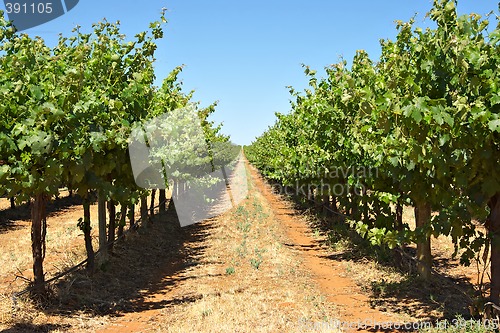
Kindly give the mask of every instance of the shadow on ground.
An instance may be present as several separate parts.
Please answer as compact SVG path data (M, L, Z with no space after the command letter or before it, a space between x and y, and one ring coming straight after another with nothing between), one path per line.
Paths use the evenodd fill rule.
M19 221L29 221L31 218L30 205L25 203L14 208L9 208L0 210L0 234L25 227L24 225L19 223ZM59 214L65 210L73 206L82 204L82 199L78 196L75 195L70 197L71 196L57 198L47 203L46 212L48 218L55 214Z
M365 286L369 294L371 306L383 311L387 310L397 313L405 313L411 316L432 321L455 318L459 315L465 318L470 318L469 305L473 304L471 298L475 291L474 286L466 276L452 276L445 273L458 265L447 258L433 258L434 271L429 281L424 281L418 278L415 259L417 250L412 245L404 248L404 255L398 250L392 250L372 245L355 232L342 230L345 227L340 227L330 231L330 242L335 242L339 237L338 232L348 239L346 248L325 257L331 260L340 261L350 261L367 264L367 260L374 260L378 265L401 272L402 278L400 282L393 282L379 277L373 281L366 281ZM442 316L436 316L435 313L442 313Z
M205 247L203 241L212 228L210 220L183 228L180 227L174 210L169 209L165 214L155 216L151 222L147 222L136 231L128 234L124 241L115 245L114 252L106 263L101 264L93 276L89 278L83 270L67 276L53 287L56 296L52 305L45 309L47 313L71 316L82 312L94 315L104 315L119 316L124 313L131 312L139 312L154 309L160 309L181 303L196 301L200 296L196 294L182 295L167 299L156 299L150 296L159 293L166 293L175 288L178 283L188 278L183 275L184 271L199 264L198 259L204 253Z
M55 331L61 332L65 329L69 328L69 325L47 324L43 324L39 325L23 323L24 324L16 324L10 328L0 331L0 333L28 333L26 332L35 333L49 333Z
M283 197L301 214L314 216L314 221L310 223L310 229L319 230L328 238L322 241L316 240L314 245L284 244L289 246L300 247L304 250L315 248L320 248L326 245L332 248L339 244L339 248L333 254L324 256L324 258L335 261L350 261L365 264L373 260L379 265L390 269L399 271L403 277L400 282L390 282L379 276L372 281L367 281L361 286L366 290L372 306L382 311L389 311L397 313L405 313L413 317L428 321L456 318L458 314L465 318L471 318L469 307L472 303L472 296L477 292L469 279L463 276L451 276L445 273L457 266L457 262L453 262L448 258L435 257L433 263L434 272L430 281L421 281L416 274L416 261L412 259L416 257L416 251L414 247L409 246L404 249L404 253L373 245L349 227L342 217L330 213L327 217L322 210L322 205L316 205L306 201L297 200L293 197ZM444 315L437 317L435 313L441 313Z

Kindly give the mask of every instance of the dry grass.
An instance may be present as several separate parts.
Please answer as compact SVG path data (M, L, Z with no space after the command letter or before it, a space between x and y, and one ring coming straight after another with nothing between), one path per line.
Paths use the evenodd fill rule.
M0 221L0 251L0 304L0 329L10 327L13 331L26 332L35 331L67 332L70 327L79 328L85 331L97 325L102 326L107 319L103 317L96 317L84 312L76 312L69 316L50 315L44 308L54 306L54 304L37 304L26 296L13 298L13 294L27 287L33 275L31 268L32 262L29 208L25 206L18 207L14 210L8 210L8 201L2 198L4 211L2 215L4 219ZM77 227L77 221L84 214L78 199L62 198L61 201L53 201L47 218L46 255L44 262L44 269L47 279L78 264L86 258L83 235L82 231ZM93 204L91 208L91 220L93 244L94 250L98 250L97 223L97 205ZM65 290L52 290L60 297L64 297ZM61 197L68 194L63 192ZM138 218L138 209L135 216Z
M54 301L44 310L28 299L17 299L15 304L9 294L21 288L23 283L9 285L4 282L12 280L18 269L30 278L31 253L30 248L29 223L25 220L12 221L13 228L0 234L0 261L9 264L0 266L5 292L0 295L0 330L7 329L11 332L120 332L120 326L126 326L130 331L151 332L234 332L333 332L329 327L315 324L335 320L337 313L335 306L326 302L310 275L304 268L300 256L283 244L289 241L259 191L250 186L250 194L241 207L234 209L219 217L195 226L184 228L177 227L171 217L159 216L153 225L141 229L116 248L115 254L107 265L91 279L77 271L53 287ZM53 273L84 259L83 238L75 223L82 214L79 205L59 211L48 219L46 270ZM96 207L92 206L92 220L97 221Z
M82 214L80 205L66 207L54 214L50 214L47 219L46 257L44 263L44 269L47 274L46 278L50 278L51 275L70 267L83 260L86 256L83 244L83 234L77 226L77 220ZM27 279L32 279L31 265L32 261L30 227L30 222L21 215L20 218L10 220L12 230L6 232L0 233L0 262L9 264L0 265L0 280L3 284L0 288L3 292L12 292L23 287L25 284L23 279L15 279L16 275L22 276ZM97 240L95 235L97 228L97 208L94 204L91 208L91 213L94 243L94 247L97 248ZM5 284L5 282L14 282L11 284Z
M85 313L75 313L71 316L67 317L60 317L56 315L52 315L41 310L32 300L24 298L19 298L14 301L4 295L0 295L0 329L4 329L11 333L40 332L65 333L70 331L81 332L91 332L97 327L102 326L105 322L106 318L93 317Z
M9 220L9 228L0 232L0 291L0 330L7 329L11 332L119 332L121 326L137 332L279 332L332 332L332 328L321 324L336 321L340 311L322 295L310 272L306 270L300 253L285 245L290 241L264 197L250 182L248 198L238 207L219 217L192 227L179 228L172 216L161 216L150 226L127 238L126 242L118 246L108 264L91 279L78 272L54 287L55 303L43 311L31 301L20 298L14 303L10 295L27 284L20 279L11 284L18 271L30 279L31 260L29 222L22 218ZM391 263L387 252L350 241L345 234L329 234L319 231L316 216L305 214L304 218L310 221L312 235L325 247L329 246L330 254L343 262L345 276L354 279L370 297L372 305L378 309L400 313L406 320L438 318L454 314L467 305L453 283L463 287L469 279L453 280L448 284L438 278L426 284L395 268ZM75 223L82 214L80 206L67 206L48 218L46 271L53 275L85 258L82 234ZM474 267L467 270L448 259L454 249L449 238L443 236L433 240L433 252L448 264L438 269L455 278L465 275L474 276ZM404 209L404 221L413 226L413 209ZM92 206L91 215L96 233L97 209Z
M367 242L363 242L360 236L341 223L332 231L317 231L322 224L316 215L309 215L314 236L329 246L331 255L341 260L345 271L345 276L349 276L369 295L372 306L380 310L398 313L410 319L433 320L444 318L453 319L457 314L466 317L470 316L468 306L472 304L477 287L473 284L477 283L477 270L475 266L467 267L460 265L458 258L453 258L454 247L451 238L446 236L432 237L431 242L436 273L429 282L420 281L416 275L416 262L403 257L403 269L397 267L392 251L376 246L372 246ZM403 213L403 222L414 228L414 211L412 207L405 207ZM405 250L409 256L415 256L415 244L409 244Z
M334 305L328 304L311 281L311 277L302 267L301 259L289 249L281 245L287 240L260 194L251 188L249 197L243 205L220 218L213 221L211 233L203 244L206 248L203 255L197 259L198 265L184 272L182 282L177 285L173 297L185 300L176 305L163 308L154 316L154 323L149 323L143 332L185 332L187 327L193 332L319 332L327 330L321 328L309 330L300 325L301 320L312 322L325 322L335 319L336 310Z
M32 263L29 208L22 206L8 213L9 229L0 234L0 263L0 282L0 328L8 328L13 332L41 332L48 331L56 333L66 332L69 326L81 327L84 319L68 318L59 318L43 311L43 307L25 296L13 298L12 294L25 288L32 277L31 265ZM71 267L86 258L83 242L83 235L77 226L77 219L82 216L81 206L70 203L57 209L54 213L50 213L47 219L47 246L44 267L47 279L59 272ZM97 206L91 206L92 228L97 231ZM97 238L93 245L97 249Z

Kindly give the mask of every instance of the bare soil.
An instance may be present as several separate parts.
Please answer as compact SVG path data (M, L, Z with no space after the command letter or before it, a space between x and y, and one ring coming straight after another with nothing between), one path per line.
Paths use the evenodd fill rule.
M275 194L254 168L246 164L250 193L240 205L217 217L191 226L181 228L172 204L165 214L158 215L118 244L109 260L101 264L93 277L81 270L66 276L51 287L52 293L51 302L41 307L29 300L20 298L14 302L10 295L27 284L18 274L30 280L29 210L24 206L12 211L0 200L0 332L100 332L317 332L354 331L358 332L397 331L358 323L411 323L445 317L466 311L475 276L475 268L465 268L449 258L451 249L449 239L438 239L434 245L438 275L429 283L423 283L383 262L364 257L353 247L333 248L329 236L318 227L318 221L288 200ZM49 276L84 259L83 237L75 223L82 214L81 205L74 199L63 198L51 206L48 221L48 248L45 268ZM96 221L96 207L92 205L92 220Z

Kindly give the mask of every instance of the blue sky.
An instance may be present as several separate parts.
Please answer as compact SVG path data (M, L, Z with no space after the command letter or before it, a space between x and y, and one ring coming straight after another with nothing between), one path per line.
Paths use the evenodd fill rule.
M148 0L144 1L122 0L80 0L79 4L67 14L52 21L25 31L33 36L38 35L45 39L49 45L55 45L59 32L68 35L77 24L90 31L91 24L105 18L109 21L121 20L123 33L131 37L137 33L146 29L151 21L158 20L162 7L168 8L166 16L169 22L165 28L165 38L158 42L156 69L159 84L171 69L179 65L186 65L181 76L186 91L195 90L194 98L205 107L218 99L219 105L212 119L223 124L223 132L230 135L237 144L248 144L275 121L274 112L286 113L290 111L288 85L302 90L307 83L301 64L306 64L322 73L325 66L338 62L341 56L349 62L357 49L365 49L375 61L380 54L379 42L380 38L394 38L396 34L394 20L407 21L416 14L416 25L424 27L430 23L425 14L432 6L431 0L390 0L386 1L360 0L341 1L331 0L256 0L252 1L242 0ZM459 0L458 7L459 12L485 14L492 10L498 11L498 2L491 0ZM5 9L1 2L0 9Z

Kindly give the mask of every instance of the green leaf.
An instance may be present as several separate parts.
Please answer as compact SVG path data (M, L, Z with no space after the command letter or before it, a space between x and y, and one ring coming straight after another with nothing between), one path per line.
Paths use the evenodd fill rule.
M82 164L77 164L72 168L70 174L71 172L72 181L77 184L82 182L84 178L85 174L85 166Z
M451 127L453 127L454 123L454 120L450 114L446 112L443 112L442 115L445 122Z
M38 86L31 86L30 89L31 95L37 100L41 100L43 97L43 93L40 87Z
M444 134L439 137L439 146L443 146L447 142L450 140L450 136L448 134Z
M4 178L8 173L10 169L11 168L7 165L4 165L0 166L0 179Z
M344 103L348 102L352 97L350 94L346 93L344 93L341 98L341 101Z
M500 95L496 94L498 95L493 95L490 99L491 105L493 105L500 104Z
M398 157L390 157L389 160L392 165L396 167L398 166L399 162L399 161Z
M438 111L438 113L434 113L433 115L433 119L440 125L442 125L444 122L442 114Z
M411 115L414 120L419 124L422 119L422 113L420 109L416 107L414 107Z
M470 62L475 66L479 66L480 58L480 52L477 50L473 51L472 51L468 54Z
M492 196L499 191L500 191L500 185L496 179L492 177L488 178L490 179L485 179L485 180L482 185L482 189L483 193L487 194L488 196Z
M488 125L489 129L492 131L500 132L500 119L496 119L489 122Z
M48 153L51 147L53 139L52 135L49 134L43 131L39 131L38 133L30 138L31 144L31 150L34 155L36 155L40 156L44 154Z
M499 40L500 42L500 29L496 29L491 32L490 32L488 37L489 37L492 44L496 44Z
M143 79L143 75L140 73L133 73L132 75L135 81L141 82Z
M450 12L454 12L455 10L455 3L452 1L448 1L445 6L444 10L449 13Z

